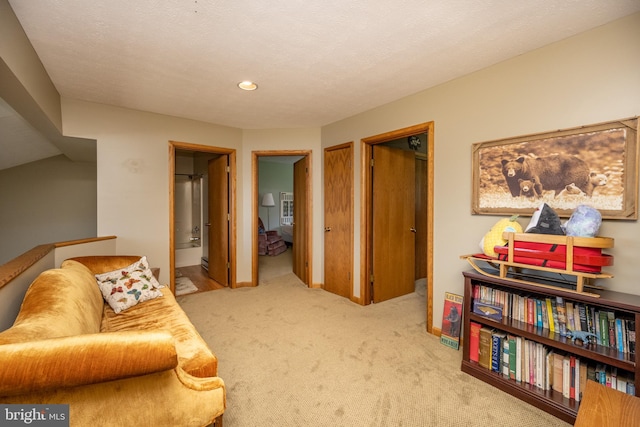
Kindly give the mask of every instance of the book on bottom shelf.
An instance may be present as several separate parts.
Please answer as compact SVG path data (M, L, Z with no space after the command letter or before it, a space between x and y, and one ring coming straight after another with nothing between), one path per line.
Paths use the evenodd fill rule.
M491 366L491 370L498 373L501 373L503 368L503 343L507 336L504 332L497 330L492 333Z
M517 351L516 336L512 335L508 335L509 351L509 378L516 381L516 373L517 365L516 367Z
M470 322L469 352L469 357L470 361L477 362L479 361L479 344L480 330L482 326L481 324L474 322Z
M509 376L509 362L510 364L509 355L509 336L507 335L506 334L503 340L502 361L502 372L501 370L502 375L508 378Z
M553 357L553 370L552 391L562 394L563 388L563 355L554 352Z
M479 337L479 358L478 363L480 366L489 370L491 369L491 359L492 335L493 329L484 326L480 328Z
M470 322L470 360L475 361L483 368L501 374L504 378L532 385L542 390L551 390L565 398L579 402L582 398L582 394L588 378L607 386L629 394L635 394L633 373L619 370L615 367L581 358L574 354L559 352L540 343L474 322Z

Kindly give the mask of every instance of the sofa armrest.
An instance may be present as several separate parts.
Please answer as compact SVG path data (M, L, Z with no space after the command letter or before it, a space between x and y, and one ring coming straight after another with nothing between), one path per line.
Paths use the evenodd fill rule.
M172 335L166 331L128 331L119 332L90 334L28 342L0 345L0 396L9 396L103 382L148 374L173 369L179 364Z
M217 377L201 378L191 376L178 367L174 369L135 377L43 392L28 393L14 396L1 397L0 402L7 404L69 404L71 425L76 426L202 426L209 425L225 412L226 404L226 390L223 380Z

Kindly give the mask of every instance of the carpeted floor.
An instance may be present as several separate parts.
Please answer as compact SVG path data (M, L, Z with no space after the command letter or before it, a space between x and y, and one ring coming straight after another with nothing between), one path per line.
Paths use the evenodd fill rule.
M570 426L565 423L460 371L461 353L441 345L438 338L425 332L425 295L419 284L417 292L381 303L364 307L320 289L308 289L290 272L275 276L261 270L261 285L255 288L225 289L177 297L179 302L219 359L219 374L225 381L227 388L227 408L223 420L226 427L279 426L519 426Z

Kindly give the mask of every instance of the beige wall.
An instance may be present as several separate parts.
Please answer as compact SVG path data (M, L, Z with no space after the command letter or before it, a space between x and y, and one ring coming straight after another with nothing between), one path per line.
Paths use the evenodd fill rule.
M166 284L169 280L169 140L227 148L240 148L242 130L139 111L130 110L63 98L62 104L65 135L81 137L88 136L97 140L97 236L118 235L117 254L134 254L147 255L154 265L161 268L160 280ZM242 165L238 165L238 174L243 175ZM239 201L238 210L243 211L242 201ZM239 271L243 271L241 262L238 263ZM237 157L242 156L242 151L238 150ZM243 231L239 230L239 240Z
M118 235L118 254L146 254L161 270L161 281L169 281L169 173L168 140L236 149L237 173L237 282L251 282L251 207L251 160L253 151L276 150L313 150L313 170L320 170L320 155L316 154L320 145L320 129L264 130L243 130L194 121L68 99L62 99L65 135L97 139L98 199L98 236ZM321 266L321 253L315 252L313 256L314 265ZM312 177L314 188L320 188L319 172ZM314 284L319 282L321 269L315 268L313 275ZM314 203L314 217L320 216L320 204ZM319 240L322 236L314 232L314 239Z
M0 211L0 265L41 244L96 237L96 164L87 162L73 162L61 155L52 157L7 169L0 170L0 198L3 207Z
M471 181L471 145L477 142L579 126L640 115L640 52L637 47L640 36L640 13L621 20L523 55L345 120L322 127L322 148L352 140L356 142L355 178L356 182L356 242L360 242L360 161L360 142L362 138L429 121L435 124L434 298L434 326L441 326L444 291L462 292L462 271L467 269L467 264L459 258L460 254L478 252L478 242L499 217L470 215ZM604 283L608 288L624 292L639 294L637 267L640 250L640 224L636 221L609 221L601 226L601 235L615 238L615 248L611 252L615 258L615 266L609 270L616 276ZM354 276L358 278L360 255L356 249Z

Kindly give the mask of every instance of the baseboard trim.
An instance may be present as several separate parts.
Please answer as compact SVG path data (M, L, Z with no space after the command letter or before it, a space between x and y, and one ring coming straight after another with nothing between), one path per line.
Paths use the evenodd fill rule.
M236 284L234 288L249 287L255 287L252 282L236 282Z

